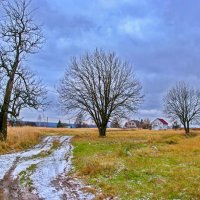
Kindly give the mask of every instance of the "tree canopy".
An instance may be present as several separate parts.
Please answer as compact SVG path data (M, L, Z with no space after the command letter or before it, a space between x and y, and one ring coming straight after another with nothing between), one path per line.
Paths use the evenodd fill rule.
M95 123L99 130L99 135L105 137L107 125L110 119L117 116L124 117L131 112L135 112L142 100L143 96L141 93L142 86L136 78L132 66L122 60L114 53L108 53L102 50L96 49L92 54L87 53L81 57L74 57L71 61L71 63L59 85L58 90L61 105L63 109L67 114L70 113L81 112L90 116Z
M179 121L183 126L185 130L185 133L189 133L190 129L190 123L192 122L199 123L200 117L200 91L194 89L190 86L184 82L177 82L176 85L169 90L164 98L164 104L165 110L164 110L168 117L172 119L174 121Z

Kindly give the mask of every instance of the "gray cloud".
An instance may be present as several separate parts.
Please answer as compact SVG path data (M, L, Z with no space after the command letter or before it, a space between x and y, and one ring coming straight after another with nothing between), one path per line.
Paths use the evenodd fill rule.
M47 84L53 90L68 64L71 56L76 56L80 55L86 51L92 51L94 48L99 47L116 52L121 58L129 61L133 66L137 75L138 79L142 82L146 96L145 101L139 112L139 117L148 116L152 118L162 115L162 98L168 88L173 85L176 81L185 80L194 85L200 85L199 75L200 73L200 23L200 2L196 1L178 0L168 0L164 1L156 0L123 0L119 1L111 0L99 0L91 1L87 0L83 1L79 0L49 0L33 0L33 6L38 8L35 18L38 22L43 24L44 33L47 39L42 51L38 54L31 57L29 61L32 68L37 71ZM54 119L56 113L52 111L47 114ZM23 116L30 118L24 111Z

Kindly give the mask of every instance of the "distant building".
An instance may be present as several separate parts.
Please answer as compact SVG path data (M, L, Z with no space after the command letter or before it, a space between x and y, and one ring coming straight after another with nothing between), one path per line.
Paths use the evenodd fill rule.
M129 121L125 123L124 128L140 128L141 126L140 127L140 122L137 120L129 120Z
M164 119L159 118L155 119L151 124L152 126L152 130L164 130L168 129L168 124Z

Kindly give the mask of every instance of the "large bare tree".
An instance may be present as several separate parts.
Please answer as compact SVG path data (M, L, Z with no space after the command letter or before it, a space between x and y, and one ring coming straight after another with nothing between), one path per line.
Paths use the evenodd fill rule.
M9 0L5 1L0 1L2 16L0 23L0 71L3 71L4 75L4 83L5 87L4 90L1 104L0 117L0 140L6 140L7 136L7 123L8 113L9 109L13 103L13 99L11 99L17 94L13 94L13 90L15 83L18 84L18 90L19 88L19 80L22 81L25 87L29 84L31 84L27 79L27 74L20 70L20 68L28 55L36 52L43 40L40 27L34 23L32 16L32 10L30 10L30 0ZM26 92L30 89L26 88ZM18 81L18 83L15 82Z
M190 123L192 122L199 123L200 117L200 91L194 89L184 82L178 82L175 86L170 89L167 94L164 98L164 104L165 110L164 110L168 117L175 121L180 121L180 122L183 126L185 130L186 135L190 132Z
M58 91L63 109L69 113L82 112L89 115L96 124L98 128L100 136L106 136L106 131L107 125L110 119L117 116L124 117L132 112L135 112L143 97L141 94L141 85L136 79L131 66L127 63L121 60L113 53L107 53L102 50L97 50L93 53L87 54L79 58L73 58L69 67L66 71L64 78L61 81Z

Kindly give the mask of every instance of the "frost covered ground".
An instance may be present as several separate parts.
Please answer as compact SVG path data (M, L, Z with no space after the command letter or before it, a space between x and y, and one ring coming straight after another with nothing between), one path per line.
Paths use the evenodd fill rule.
M13 154L4 155L0 156L0 190L2 193L3 199L18 199L23 200L30 199L60 200L65 199L69 200L88 199L93 199L95 196L92 194L86 192L86 186L77 179L69 177L68 174L72 168L71 157L72 159L72 146L70 142L71 138L70 136L49 136L44 138L42 142L31 150L19 153Z

